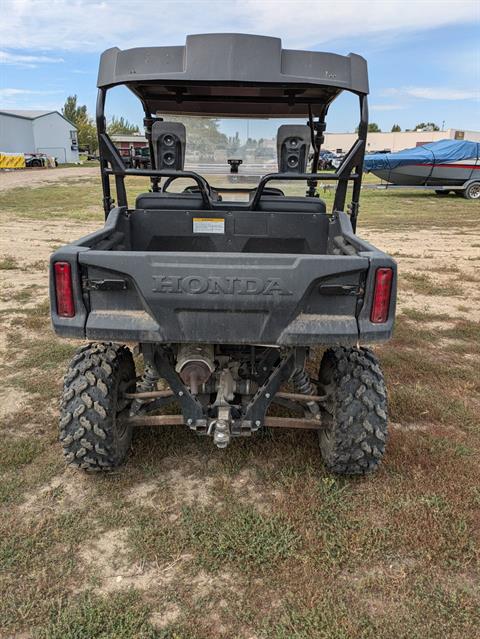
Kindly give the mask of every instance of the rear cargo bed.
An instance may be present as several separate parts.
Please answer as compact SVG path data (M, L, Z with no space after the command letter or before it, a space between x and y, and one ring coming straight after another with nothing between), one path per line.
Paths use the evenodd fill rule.
M74 279L76 313L74 318L60 318L52 304L53 326L59 334L103 340L170 343L181 342L282 345L343 344L389 339L393 320L377 325L370 321L374 273L379 266L395 267L393 260L354 235L347 216L340 212L331 219L325 215L297 217L295 225L295 214L254 214L245 222L245 212L240 216L216 213L217 224L223 223L223 233L192 234L193 213L188 211L156 212L117 209L111 212L105 228L55 253L51 261L67 260L77 275ZM390 303L394 305L395 295L393 290ZM303 250L288 250L294 246Z

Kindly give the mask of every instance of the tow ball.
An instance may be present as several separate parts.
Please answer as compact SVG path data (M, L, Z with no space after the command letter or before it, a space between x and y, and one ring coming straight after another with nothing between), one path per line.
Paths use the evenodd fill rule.
M230 370L226 367L220 374L217 395L213 407L217 407L217 417L210 422L207 433L213 436L213 442L218 448L223 449L227 447L231 440L231 407L230 402L234 399L235 385L235 381Z
M224 419L218 418L211 421L207 430L208 435L213 435L213 442L218 448L223 449L227 447L231 440L230 421Z

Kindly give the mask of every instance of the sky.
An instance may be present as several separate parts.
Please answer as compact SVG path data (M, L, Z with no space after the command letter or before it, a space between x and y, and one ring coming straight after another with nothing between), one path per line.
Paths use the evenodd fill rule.
M308 49L346 54L354 51L368 60L370 81L370 121L378 123L382 130L389 131L394 123L411 129L419 122L434 121L441 127L480 130L480 0L189 0L0 0L0 109L61 109L67 95L78 94L79 104L86 104L90 113L94 115L99 54L113 45L122 48L184 44L187 33L240 32L280 37L284 48ZM357 98L343 93L329 112L326 130L334 132L353 131L358 121ZM107 104L107 115L122 115L140 126L143 116L138 102L125 88L113 90ZM222 129L231 136L237 130L244 139L248 130L252 137L272 137L279 123L223 122Z

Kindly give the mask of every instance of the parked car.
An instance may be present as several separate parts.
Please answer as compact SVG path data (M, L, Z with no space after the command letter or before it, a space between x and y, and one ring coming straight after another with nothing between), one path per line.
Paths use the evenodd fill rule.
M28 168L36 167L35 168L47 166L47 156L43 154L25 154L25 166Z
M319 168L323 170L330 170L334 168L332 162L337 157L335 153L327 150L321 150L320 153L319 164Z

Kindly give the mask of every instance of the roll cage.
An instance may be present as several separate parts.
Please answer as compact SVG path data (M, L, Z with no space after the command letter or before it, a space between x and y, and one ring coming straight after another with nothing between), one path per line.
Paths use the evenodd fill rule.
M270 173L262 176L249 203L235 203L247 210L255 210L268 183L272 181L307 181L306 197L315 197L318 180L338 181L332 211L344 211L348 184L353 181L352 198L349 209L353 231L356 227L368 125L368 77L365 59L353 54L343 56L327 53L282 49L279 38L238 34L187 35L185 46L140 48L122 51L117 48L109 49L102 54L97 85L98 89L96 114L105 217L113 206L110 178L114 176L117 205L128 207L125 176L149 176L153 192L162 190L161 178L190 178L196 182L206 210L214 208L208 183L201 175L192 171L157 170L151 133L154 122L162 119L156 113L182 115L252 117L308 117L313 153L309 173ZM128 169L106 131L105 104L108 90L119 85L127 86L140 100L144 113L144 124L152 165L151 169ZM357 139L345 156L339 168L334 173L318 172L318 165L329 106L344 89L358 95L360 116Z

